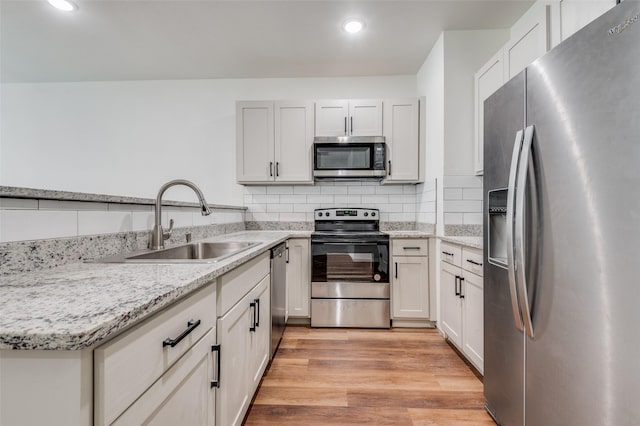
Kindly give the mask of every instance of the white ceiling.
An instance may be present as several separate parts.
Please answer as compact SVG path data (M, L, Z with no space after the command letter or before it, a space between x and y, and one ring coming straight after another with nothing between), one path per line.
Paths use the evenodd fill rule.
M486 1L482 0L345 1L329 0L248 1L134 0L75 0L80 9L70 14L58 11L42 0L1 0L0 5L0 76L3 82L90 81L113 80L355 76L415 74L442 30L455 30L509 28L533 1L515 0ZM341 24L349 17L361 17L366 23L366 31L354 36L341 31Z

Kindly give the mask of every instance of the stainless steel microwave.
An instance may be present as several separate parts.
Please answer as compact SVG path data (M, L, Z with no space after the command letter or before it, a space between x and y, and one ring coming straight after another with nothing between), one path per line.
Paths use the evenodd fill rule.
M386 151L385 138L381 136L341 136L339 137L315 137L313 146L314 176L317 179L364 178L381 178L386 176Z

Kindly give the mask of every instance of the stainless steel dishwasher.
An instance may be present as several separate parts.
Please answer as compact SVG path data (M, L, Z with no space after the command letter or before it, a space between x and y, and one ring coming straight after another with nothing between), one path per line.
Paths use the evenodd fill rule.
M286 248L286 243L282 243L271 250L271 343L271 358L273 358L284 332L285 326L286 302L286 258L285 254Z

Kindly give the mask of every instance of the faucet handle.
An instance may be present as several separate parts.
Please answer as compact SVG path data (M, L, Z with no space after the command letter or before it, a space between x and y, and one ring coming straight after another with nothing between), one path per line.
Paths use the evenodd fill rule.
M170 219L169 224L169 228L167 231L163 232L163 240L168 240L171 236L174 224L174 220L172 219Z
M186 240L187 243L191 243L192 239L192 232L191 234L190 232L185 234Z

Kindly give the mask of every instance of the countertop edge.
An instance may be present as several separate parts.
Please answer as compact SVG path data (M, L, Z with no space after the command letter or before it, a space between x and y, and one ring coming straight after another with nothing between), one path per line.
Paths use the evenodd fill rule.
M183 285L152 298L144 303L137 305L126 312L115 316L93 328L69 333L43 333L23 334L0 332L0 350L88 350L106 342L117 336L141 322L207 285L220 276L261 255L280 243L292 238L309 238L310 232L305 231L276 231L279 235L266 241L262 241L260 245L226 261L213 265L211 271L203 274ZM243 232L214 237L210 239L233 239L234 235L242 234L245 239L250 232L273 234L274 231L243 231Z

